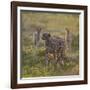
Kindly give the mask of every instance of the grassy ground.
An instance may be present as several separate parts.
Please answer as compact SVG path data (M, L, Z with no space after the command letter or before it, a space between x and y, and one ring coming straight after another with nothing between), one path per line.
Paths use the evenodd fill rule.
M56 76L71 75L75 75L79 74L79 54L78 50L76 51L66 52L66 57L65 61L63 65L59 63L57 64L55 64L55 61L52 56L49 57L50 61L49 59L50 62L49 65L45 65L45 47L41 46L43 47L36 48L35 46L31 45L30 45L26 47L24 46L22 50L22 60L21 58L22 62L21 60L22 64L22 75L20 76L25 77L32 77L47 76Z

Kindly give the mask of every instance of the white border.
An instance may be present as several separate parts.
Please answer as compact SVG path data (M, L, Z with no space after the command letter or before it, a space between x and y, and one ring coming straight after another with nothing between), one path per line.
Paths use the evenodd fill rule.
M35 83L50 82L58 82L67 81L71 81L84 80L84 11L82 10L74 10L70 9L72 10L68 9L55 9L47 8L49 9L45 8L41 8L27 7L17 7L17 83L20 84L31 83ZM79 20L79 27L80 25L79 30L80 30L79 33L80 33L79 37L80 43L79 41L80 53L79 51L80 58L79 56L80 64L79 63L80 73L79 71L80 75L76 75L62 76L47 77L40 77L30 78L26 78L20 79L20 10L26 10L41 11L48 11L61 12L65 12L69 13L67 12L72 13L72 12L75 13L80 13Z

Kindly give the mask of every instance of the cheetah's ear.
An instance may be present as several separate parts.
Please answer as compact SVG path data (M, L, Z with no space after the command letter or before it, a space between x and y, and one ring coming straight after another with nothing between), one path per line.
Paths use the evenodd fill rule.
M50 33L48 33L48 36L51 37Z

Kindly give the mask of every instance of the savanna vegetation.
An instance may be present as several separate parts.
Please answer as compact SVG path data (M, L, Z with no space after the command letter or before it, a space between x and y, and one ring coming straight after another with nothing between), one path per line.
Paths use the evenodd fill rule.
M37 12L25 11L21 11L21 77L25 78L28 77L35 77L52 76L56 76L73 75L78 75L79 73L79 14L63 13L57 13ZM41 32L41 36L43 32L49 32L52 36L56 36L64 38L66 38L66 34L65 29L66 27L69 28L69 29L72 34L72 39L71 50L66 50L65 52L65 56L67 60L65 60L64 64L57 63L56 65L54 62L53 57L54 56L50 55L50 59L49 57L51 63L48 65L45 64L45 47L44 42L40 37L40 44L38 48L34 46L33 35L34 33L36 28L34 27L38 27L38 26L42 28Z

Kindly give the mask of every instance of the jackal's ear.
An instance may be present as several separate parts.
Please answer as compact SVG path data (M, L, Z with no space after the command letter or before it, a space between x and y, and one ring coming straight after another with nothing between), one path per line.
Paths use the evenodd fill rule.
M66 26L65 30L68 32L69 32L69 30Z

